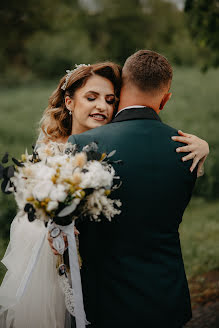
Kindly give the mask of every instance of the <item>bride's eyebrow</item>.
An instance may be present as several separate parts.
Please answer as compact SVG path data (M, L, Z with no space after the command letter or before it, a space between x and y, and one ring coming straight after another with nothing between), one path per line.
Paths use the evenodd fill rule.
M91 94L99 95L99 93L91 90L87 92L86 91L85 95L89 94L93 93Z
M95 95L101 95L99 93L91 90L87 92L86 91L85 96L88 94L92 94L91 93ZM108 94L105 96L109 97L107 96L114 96L115 98L115 94Z

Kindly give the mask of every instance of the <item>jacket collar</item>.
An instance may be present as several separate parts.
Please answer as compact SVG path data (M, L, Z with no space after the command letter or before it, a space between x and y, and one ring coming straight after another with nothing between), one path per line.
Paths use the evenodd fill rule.
M149 107L145 107L143 108L128 108L120 112L118 112L117 116L113 119L111 123L121 122L123 121L140 119L144 119L157 120L161 122L161 120L157 113L151 108Z

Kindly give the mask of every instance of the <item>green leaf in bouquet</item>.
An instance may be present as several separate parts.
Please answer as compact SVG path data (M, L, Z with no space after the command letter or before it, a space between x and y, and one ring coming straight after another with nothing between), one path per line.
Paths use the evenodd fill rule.
M116 150L114 150L110 152L107 156L107 158L109 158L113 156L114 156L114 155L116 152Z
M11 166L7 167L5 175L6 175L8 179L9 179L14 176L14 166Z
M60 217L64 217L72 213L76 208L78 204L75 204L77 203L73 201L72 204L66 207L62 210L59 212L57 216Z
M12 160L17 166L22 167L24 166L24 164L13 157L12 156Z
M11 181L9 179L5 178L2 183L1 185L1 189L3 193L7 194L11 194L11 191L7 190L11 187L12 187Z
M4 168L0 163L0 179L4 178L3 177L3 174Z

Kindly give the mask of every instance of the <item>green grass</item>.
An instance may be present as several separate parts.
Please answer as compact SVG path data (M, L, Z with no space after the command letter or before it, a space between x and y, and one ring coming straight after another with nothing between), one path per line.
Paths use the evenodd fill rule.
M37 83L18 87L16 88L11 87L6 89L1 88L0 93L1 104L0 107L1 114L0 129L0 155L7 150L13 155L17 156L24 152L24 151L27 146L29 150L32 144L36 142L38 124L44 110L47 106L49 97L55 86L56 82L43 82L40 85L38 81Z
M219 267L219 252L218 254L219 246L219 215L218 217L219 209L219 202L210 202L200 198L193 198L184 215L183 221L180 228L180 234L182 249L186 272L188 277L195 276Z

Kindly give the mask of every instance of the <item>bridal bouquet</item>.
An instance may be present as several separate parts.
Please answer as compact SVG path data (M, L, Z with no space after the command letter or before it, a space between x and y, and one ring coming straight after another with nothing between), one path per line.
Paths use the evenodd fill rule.
M116 153L114 151L107 155L98 153L98 148L96 143L92 143L83 148L82 152L77 152L77 146L69 144L66 146L55 143L52 143L38 148L32 155L25 154L21 156L21 161L12 158L15 165L4 168L0 164L0 177L3 178L2 187L2 191L6 193L14 193L15 199L20 210L27 212L29 221L37 219L43 220L47 222L52 219L55 222L62 225L66 225L78 217L87 215L94 220L98 221L101 213L110 221L114 215L121 213L118 209L121 205L120 201L111 199L108 197L113 189L115 188L114 181L120 178L115 176L115 171L109 159ZM7 163L8 159L8 154L6 154L1 162Z
M13 164L5 167L0 164L0 178L3 179L1 187L3 192L7 194L13 193L17 204L20 211L27 213L28 219L31 222L35 220L43 220L53 238L53 245L61 255L65 250L64 234L67 236L72 287L71 289L67 278L66 267L62 259L59 265L59 273L62 280L62 285L65 296L66 306L70 313L76 317L76 321L77 327L83 327L87 323L84 311L76 244L74 233L74 221L82 216L88 216L91 220L100 221L100 215L104 215L110 222L113 217L121 212L119 209L121 201L109 198L112 191L118 188L121 183L119 177L115 175L115 171L112 165L121 161L112 162L111 158L117 151L113 151L109 154L98 152L98 147L96 143L92 143L86 146L79 153L77 145L51 143L48 145L43 145L33 150L30 156L27 152L21 156L21 160L12 158ZM2 160L2 164L8 163L8 153L6 153Z

